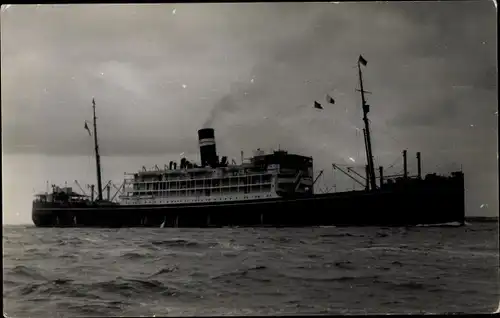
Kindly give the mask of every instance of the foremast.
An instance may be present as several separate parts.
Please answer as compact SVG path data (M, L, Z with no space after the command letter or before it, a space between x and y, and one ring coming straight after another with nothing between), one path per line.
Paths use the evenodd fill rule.
M94 97L92 101L93 107L93 123L94 135L95 151L96 165L97 175L98 197L98 201L103 201L102 186L101 174L100 157L98 143L97 133L96 114L96 108L95 101Z
M360 54L358 61L358 71L360 86L360 90L362 102L363 118L365 126L364 130L365 138L365 146L367 159L368 169L368 174L369 182L371 190L375 190L377 188L376 185L375 172L374 167L372 150L370 132L369 121L367 115L369 111L369 106L366 102L365 95L362 78L361 65L366 66L367 62Z

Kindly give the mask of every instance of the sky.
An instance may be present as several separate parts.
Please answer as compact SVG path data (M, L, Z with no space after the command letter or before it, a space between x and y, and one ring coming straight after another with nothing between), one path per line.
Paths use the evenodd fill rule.
M363 76L369 105L373 148L376 165L393 166L387 173L399 173L402 169L401 151L407 148L410 174L416 171L415 152L422 152L423 173L448 173L462 168L466 176L467 215L498 215L498 160L497 137L498 109L496 47L496 7L492 1L449 1L443 2L317 3L163 4L137 5L133 4L23 5L1 6L2 175L4 223L30 223L32 193L46 190L46 182L72 185L77 178L83 186L95 182L92 139L84 129L84 121L92 119L92 97L96 100L99 138L103 165L103 178L120 184L124 173L179 159L182 152L191 161L198 161L197 129L214 127L218 153L239 160L241 151L249 157L255 149L283 149L314 158L315 171L324 170L325 185L335 183L338 189L352 187L352 181L331 172L331 162L359 167L365 164L360 102L356 63L360 53L368 61ZM324 105L324 111L315 110L312 106L315 99ZM326 93L335 98L335 104L326 104Z

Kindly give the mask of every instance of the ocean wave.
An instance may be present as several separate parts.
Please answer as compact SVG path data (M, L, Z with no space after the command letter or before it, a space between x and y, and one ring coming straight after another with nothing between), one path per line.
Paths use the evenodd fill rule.
M148 277L153 277L158 276L163 274L172 273L178 270L180 268L176 265L169 267L167 267L163 268Z
M92 240L84 238L81 239L77 237L70 237L72 238L60 239L58 240L57 245L62 246L68 245L71 246L78 246L83 244L87 242L91 242Z
M200 242L182 239L172 239L170 240L166 240L158 241L160 240L152 241L151 244L156 246L175 247L202 247L206 245L201 243Z
M99 239L87 238L89 237L86 237L82 238L82 241L87 242L89 242L93 244L98 244L103 243L103 240Z
M220 255L224 257L230 258L234 258L239 256L242 254L238 251L221 251Z
M116 294L119 294L126 297L133 297L143 295L143 294L158 293L164 296L175 296L180 294L180 290L170 286L166 286L161 282L157 280L152 280L125 278L119 277L115 279L102 282L97 282L86 286L87 288L91 288L100 292Z
M167 234L164 229L82 230L63 230L39 228L28 231L18 228L4 227L4 309L12 317L61 316L101 316L230 315L231 311L241 312L248 307L251 314L320 313L325 310L331 313L356 313L362 309L374 313L429 309L435 311L488 311L487 304L498 298L498 244L494 231L499 230L496 223L476 223L463 229L452 228L443 230L421 227L382 228L378 227L319 229L237 229L223 230L173 229Z
M351 270L355 269L356 267L351 262L347 260L348 261L340 261L333 263L335 267L342 269Z
M281 275L289 279L300 280L315 282L348 282L346 281L352 282L356 281L356 283L361 284L370 284L375 283L379 279L379 275L357 276L344 275L336 276L329 276L325 277L304 275L298 276L292 275L289 273L282 273Z
M83 315L84 316L102 316L100 317L108 316L112 313L120 312L123 310L123 306L127 305L127 302L119 301L113 301L101 299L91 302L90 300L86 300L84 303L76 304L74 300L63 301L59 303L58 307L66 307L69 312L73 312L77 316Z
M153 255L149 253L142 253L130 251L128 252L126 252L120 255L120 257L131 260L136 260L148 258L152 257Z
M9 270L6 274L9 275L35 280L47 280L47 279L41 272L34 268L29 267L22 265L18 265L13 268Z
M431 287L435 287L434 285L426 284L419 282L414 281L398 282L392 282L380 281L378 282L386 285L386 289L398 291L407 290L418 290L427 289Z
M270 240L274 242L281 243L289 243L293 242L294 239L291 237L285 237L279 236L281 237L271 237Z
M78 255L76 254L64 253L58 256L58 257L62 259L77 259L78 257Z
M445 252L449 254L458 255L469 258L470 257L484 257L497 258L499 255L497 250L488 251L484 250L472 250L474 249L466 250L444 249L439 252Z
M427 224L419 224L415 226L417 227L459 227L463 225L459 222L449 222L447 223Z
M381 238L389 236L390 234L386 232L377 232L376 235L376 237Z
M35 300L41 301L44 300L48 300L55 296L64 297L68 297L90 299L102 299L97 295L93 294L91 289L81 287L84 285L72 283L75 281L68 279L56 279L43 282L23 284L17 292L23 296L30 296Z
M211 280L222 280L228 282L234 279L238 279L246 277L246 278L250 278L256 280L267 282L271 280L265 278L259 277L250 277L249 274L260 271L266 270L268 268L265 266L254 266L247 268L243 269L239 269L225 273L224 273L217 275L211 277Z
M246 246L240 245L234 242L234 240L230 240L228 241L218 241L209 245L211 246L209 248L213 249L214 248L219 248L228 249L236 251L241 251L246 250Z
M333 237L365 237L362 235L355 235L348 233L329 233L327 234L321 234L318 236L324 238Z
M409 251L409 249L404 249L400 247L384 246L368 246L370 247L356 248L353 250L358 251L378 251L376 250L385 251L391 251L396 252Z

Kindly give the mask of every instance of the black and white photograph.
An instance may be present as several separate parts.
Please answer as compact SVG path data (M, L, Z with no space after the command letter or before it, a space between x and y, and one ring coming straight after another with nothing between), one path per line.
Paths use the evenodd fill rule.
M3 254L3 315L7 317L100 317L231 316L495 313L500 304L497 17L497 1L284 2L182 3L4 4L0 7Z

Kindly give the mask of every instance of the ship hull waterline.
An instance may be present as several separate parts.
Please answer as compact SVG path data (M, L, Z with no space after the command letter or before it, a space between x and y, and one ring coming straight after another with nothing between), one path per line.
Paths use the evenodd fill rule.
M211 227L291 227L334 226L409 226L421 224L437 224L455 222L464 223L465 215L464 192L444 187L419 191L398 192L382 191L372 192L356 191L315 195L307 198L269 199L244 202L222 202L175 205L136 205L92 206L82 207L44 203L33 203L32 220L37 227L102 227L109 228L132 227L192 227L196 228Z

